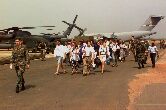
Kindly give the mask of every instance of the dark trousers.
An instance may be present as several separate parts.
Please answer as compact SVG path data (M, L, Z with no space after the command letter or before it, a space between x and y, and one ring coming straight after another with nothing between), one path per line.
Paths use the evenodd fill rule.
M152 61L152 67L155 67L155 64L156 60L155 62L156 54L157 53L150 53L151 63Z

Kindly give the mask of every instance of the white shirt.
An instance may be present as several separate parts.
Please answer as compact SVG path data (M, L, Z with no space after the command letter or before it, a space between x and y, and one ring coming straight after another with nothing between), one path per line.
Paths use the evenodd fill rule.
M126 44L120 44L120 48L125 49L127 48Z
M119 49L121 48L117 45L113 45L112 47L112 51L115 52L116 52L117 49Z
M112 42L109 46L112 50L113 44L113 43Z
M64 46L65 52L68 53L69 53L69 48L66 46Z
M85 43L82 44L84 45L82 46L87 47L87 44Z
M99 49L100 54L103 55L109 54L108 51L109 53L109 48L108 47L104 47L101 45Z
M111 41L107 41L106 44L106 46L109 46L110 42Z
M63 57L64 57L64 55L66 51L65 47L63 45L59 45L58 47L58 44L54 50L54 57L58 56Z
M148 49L149 52L152 53L156 53L158 51L156 46L152 47L153 46L149 46Z
M94 51L93 47L86 47L82 49L84 50L82 51L86 51L85 52L84 56L90 56L90 54L94 52Z
M78 49L74 49L73 51L72 49L71 56L72 61L73 60L78 61L79 55L78 56L79 50Z

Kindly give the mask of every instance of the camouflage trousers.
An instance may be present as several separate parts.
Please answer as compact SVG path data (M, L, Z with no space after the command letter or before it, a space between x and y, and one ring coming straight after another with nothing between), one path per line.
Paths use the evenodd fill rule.
M130 50L132 53L134 57L135 62L137 62L137 58L135 50L135 48L131 48Z
M89 74L90 72L91 61L90 56L87 56L83 58L83 75Z
M144 67L145 60L145 56L141 54L142 55L137 55L137 56L136 59L137 57L138 66L140 67Z
M41 52L41 59L44 60L45 59L46 51L45 49L41 49L40 54Z
M16 85L18 86L22 86L25 82L24 79L23 74L25 71L25 66L15 66L15 68L17 76L17 81Z

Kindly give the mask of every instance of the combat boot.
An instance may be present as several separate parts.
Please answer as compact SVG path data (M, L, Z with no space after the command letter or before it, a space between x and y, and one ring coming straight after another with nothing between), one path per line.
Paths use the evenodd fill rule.
M16 93L19 93L19 86L17 84L16 89Z
M146 68L145 67L142 63L142 68Z
M22 91L26 89L25 88L24 84L22 84L21 89Z

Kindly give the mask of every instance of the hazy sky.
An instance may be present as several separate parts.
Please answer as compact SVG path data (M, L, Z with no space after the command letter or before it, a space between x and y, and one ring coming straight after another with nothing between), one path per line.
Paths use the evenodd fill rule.
M54 32L60 32L66 30L67 25L66 25L60 21L64 20L71 23L77 13L78 14L77 25L88 29L87 33L100 32L104 33L105 32L109 33L110 32L116 32L133 31L138 29L145 21L150 15L162 15L166 16L166 0L0 0L0 29L13 26L30 26L51 25L55 25ZM166 18L159 23L159 25L152 31L158 31L158 34L155 36L166 36ZM31 31L34 35L43 31L46 32L52 32L54 31L47 31L41 28ZM76 28L72 35L77 34Z

